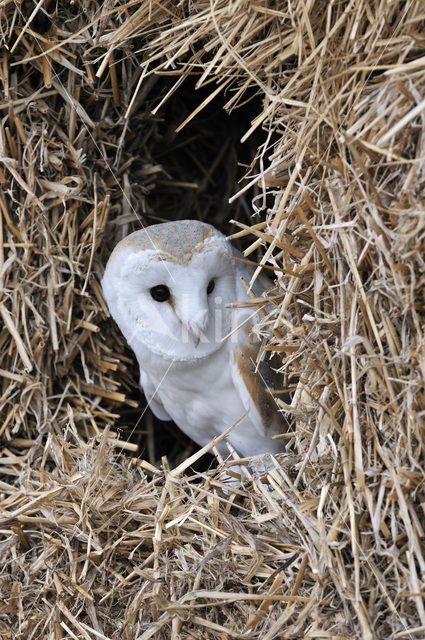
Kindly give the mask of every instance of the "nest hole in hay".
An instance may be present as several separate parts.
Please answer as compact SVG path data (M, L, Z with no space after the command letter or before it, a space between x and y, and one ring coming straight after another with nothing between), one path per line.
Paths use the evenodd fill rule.
M235 231L235 226L230 223L232 219L248 225L252 224L252 208L250 200L242 196L229 205L229 199L243 187L249 176L258 170L258 157L265 142L261 133L257 133L242 144L241 139L262 107L260 97L253 90L250 97L246 96L243 105L229 113L224 110L225 96L220 95L206 106L180 130L175 130L210 96L210 86L196 88L197 74L187 76L181 87L174 91L155 116L149 116L154 122L148 127L142 117L140 127L150 129L149 152L153 160L161 166L161 177L156 180L146 200L147 210L139 221L135 215L140 215L136 199L132 203L133 211L123 226L111 224L109 231L110 248L124 235L145 225L166 221L190 218L208 222L228 235ZM127 348L125 357L133 360L133 364L127 363L127 371L131 377L132 388L128 396L138 407L121 405L117 410L120 415L114 426L120 433L120 439L139 445L136 454L145 457L154 465L165 455L172 465L179 463L196 450L197 445L172 423L163 423L148 410L146 416L141 401L141 392L138 382L138 367L132 352ZM175 83L175 77L164 74L155 78L154 91L157 96L167 96ZM134 130L127 140L128 145L142 135L137 129L138 114L133 112L129 126L129 130ZM195 468L204 469L209 467L215 458L210 454L207 454L195 463ZM132 162L131 181L137 184L138 168L143 165L144 157ZM242 250L246 241L236 238L233 243ZM256 184L250 193L250 198L260 191ZM104 252L100 258L104 262L108 257ZM274 139L273 135L268 144L272 146ZM145 416L140 420L142 411Z

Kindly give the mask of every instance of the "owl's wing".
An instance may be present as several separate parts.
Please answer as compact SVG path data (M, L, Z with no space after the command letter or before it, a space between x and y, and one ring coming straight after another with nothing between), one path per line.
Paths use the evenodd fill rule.
M253 343L245 331L246 344L234 347L231 365L232 379L244 406L249 413L249 418L255 426L260 435L283 433L287 430L287 423L279 412L271 391L281 386L280 377L267 361L262 361L257 367L256 362L258 347Z
M166 421L171 421L172 419L167 412L163 406L157 394L156 393L156 389L152 382L146 374L140 369L140 385L143 389L145 395L148 402L148 405L156 417L161 420Z
M257 365L259 343L251 333L252 324L259 321L260 316L256 316L238 331L238 343L234 345L231 367L233 381L245 407L249 412L249 416L260 435L269 434L283 433L288 429L288 424L281 414L270 391L282 387L281 375L276 372L269 362L264 360ZM248 286L255 269L249 265L238 261L236 271L237 281L236 288L238 301L249 299L246 289L241 279L242 278ZM273 287L273 283L263 270L256 279L252 288L252 294L257 297ZM245 309L247 315L252 314L256 307ZM240 256L239 252L235 251L235 255Z

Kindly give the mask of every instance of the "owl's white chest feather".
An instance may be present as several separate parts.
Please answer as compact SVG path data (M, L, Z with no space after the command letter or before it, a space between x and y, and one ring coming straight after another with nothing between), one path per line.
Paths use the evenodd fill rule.
M233 381L228 359L233 358L231 350L226 344L220 349L206 358L189 362L173 362L157 357L150 359L148 370L142 365L145 375L156 390L156 397L162 404L169 415L186 434L199 444L203 446L241 418L247 411L241 400ZM249 456L274 450L277 452L281 450L279 443L271 440L270 436L261 436L248 415L245 420L229 434L228 439L241 456ZM226 444L222 443L218 447L225 456L229 453Z

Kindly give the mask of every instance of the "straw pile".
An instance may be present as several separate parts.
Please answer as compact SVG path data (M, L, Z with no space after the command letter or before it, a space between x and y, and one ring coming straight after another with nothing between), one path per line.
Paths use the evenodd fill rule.
M0 393L2 448L1 511L0 638L50 639L307 638L420 638L425 636L424 453L425 300L424 129L425 94L423 22L425 15L421 0L401 1L244 0L183 3L136 1L54 3L4 0L0 5L1 60L0 243L1 314ZM131 354L108 317L98 280L113 243L135 225L168 217L200 217L224 226L231 214L220 209L237 164L221 139L213 152L209 128L221 119L222 101L237 121L253 117L242 137L259 147L246 180L233 188L238 234L248 258L275 269L276 308L258 329L267 337L264 358L277 353L282 363L282 386L274 392L283 411L293 416L294 430L286 437L287 451L262 480L247 473L242 486L223 493L219 470L190 471L192 460L178 464L171 454L157 471L151 424L137 392ZM181 161L176 125L185 133L211 109L217 113L182 145L192 159L198 154L201 179L193 179L193 166ZM202 93L194 109L179 116L178 100L188 104L193 78ZM138 447L116 425L137 425L140 459L127 454ZM211 179L221 166L223 183ZM292 404L283 401L289 388Z

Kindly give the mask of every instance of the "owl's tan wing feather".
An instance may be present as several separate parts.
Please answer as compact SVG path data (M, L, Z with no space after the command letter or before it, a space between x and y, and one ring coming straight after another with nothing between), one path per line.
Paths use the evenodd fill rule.
M286 432L288 426L286 421L280 413L271 391L282 386L281 375L271 366L269 362L264 360L257 365L258 353L260 344L250 333L253 324L259 321L261 316L257 315L242 328L238 331L238 345L235 345L234 356L232 365L232 378L244 405L250 413L250 417L261 435L272 435ZM236 289L238 300L248 300L249 296L245 285L249 285L255 268L238 261ZM261 272L256 279L252 287L252 296L261 297L265 292L273 287L273 282L265 272ZM255 310L254 306L252 309L245 309L244 312L249 315ZM236 249L233 255L242 256Z
M286 433L288 426L287 422L278 410L278 407L272 394L273 390L281 386L281 376L272 368L268 362L263 361L257 366L258 345L246 335L246 344L235 349L231 367L233 381L244 406L249 412L249 416L260 435L272 435Z

